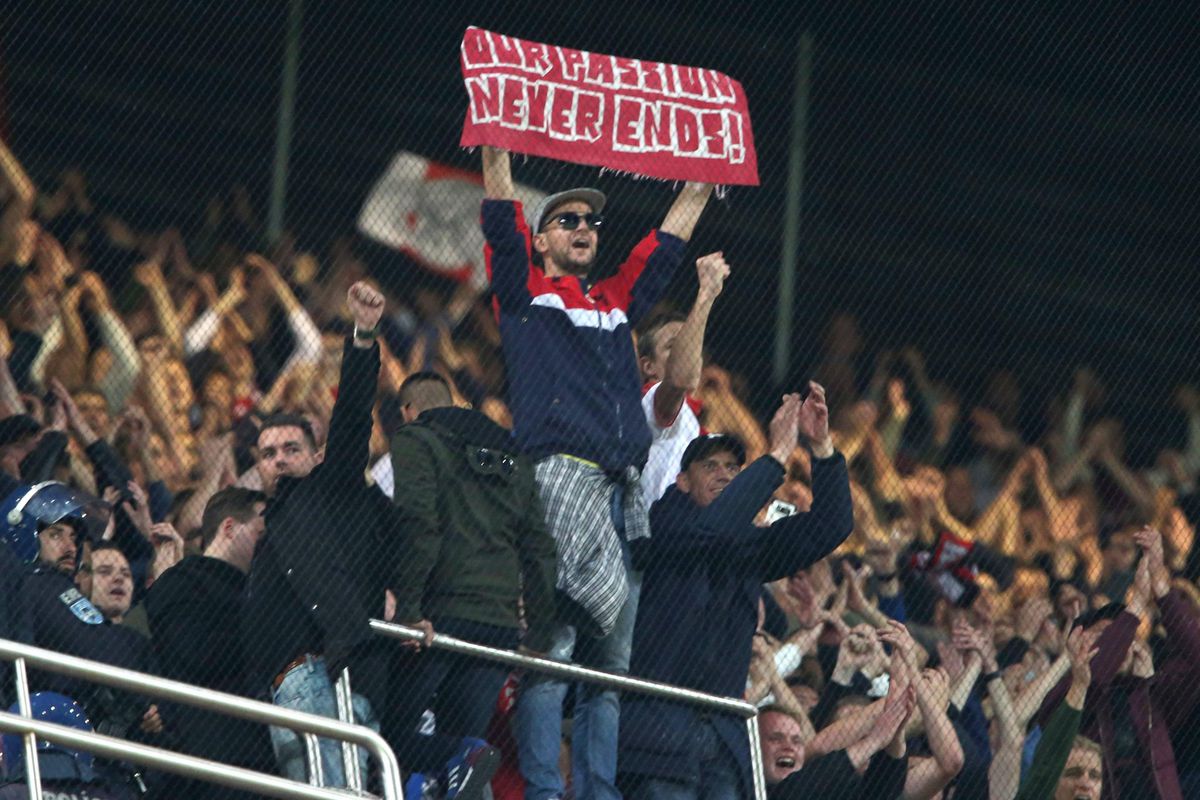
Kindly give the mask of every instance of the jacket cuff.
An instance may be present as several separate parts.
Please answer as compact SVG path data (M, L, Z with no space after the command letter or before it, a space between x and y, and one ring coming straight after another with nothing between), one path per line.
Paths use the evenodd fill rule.
M522 643L527 649L541 653L547 653L553 644L554 638L554 629L550 626L542 626L529 629L522 639Z

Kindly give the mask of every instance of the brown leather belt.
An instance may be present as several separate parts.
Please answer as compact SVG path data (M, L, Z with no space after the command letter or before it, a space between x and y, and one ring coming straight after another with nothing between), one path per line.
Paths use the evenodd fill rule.
M300 655L284 666L280 673L275 676L272 682L273 689L278 690L288 673L294 669L305 664L311 659L321 658L320 654L305 653Z

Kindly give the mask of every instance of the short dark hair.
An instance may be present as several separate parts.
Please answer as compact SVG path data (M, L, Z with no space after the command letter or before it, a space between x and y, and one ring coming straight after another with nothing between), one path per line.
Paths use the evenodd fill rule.
M299 428L311 448L315 450L317 446L315 435L310 421L305 417L297 414L283 413L274 413L264 419L258 431L259 436L268 429L276 428L293 427Z
M654 315L644 324L639 332L637 342L637 355L642 358L653 358L656 352L657 336L661 329L667 325L673 323L686 321L686 315L678 311L671 310Z
M769 713L775 713L790 717L794 717L792 713L780 704L776 703L771 703L758 709L758 716L761 717Z
M94 558L95 554L99 552L110 551L115 551L121 554L130 565L132 565L132 560L125 553L120 546L110 540L103 540L99 541L90 542L89 554L89 558ZM91 567L90 563L86 564L80 561L79 566L79 570L91 573ZM80 555L82 558L82 551Z
M216 492L207 502L203 512L200 529L203 548L210 546L224 520L231 518L240 523L249 522L257 513L256 504L266 502L266 495L259 491L232 486Z
M429 408L452 404L453 396L450 385L446 378L437 372L425 370L415 373L406 378L399 389L398 399L402 407L411 404L416 406L422 411Z

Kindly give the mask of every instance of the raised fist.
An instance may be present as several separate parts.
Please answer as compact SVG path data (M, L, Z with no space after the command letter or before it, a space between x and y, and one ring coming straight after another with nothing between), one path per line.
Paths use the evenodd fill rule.
M723 252L716 252L701 257L696 262L699 284L699 295L714 299L721 293L724 281L730 276L730 268L723 256Z
M354 319L356 327L361 330L374 330L382 315L384 308L384 299L382 294L364 282L359 281L352 285L347 293L347 305Z

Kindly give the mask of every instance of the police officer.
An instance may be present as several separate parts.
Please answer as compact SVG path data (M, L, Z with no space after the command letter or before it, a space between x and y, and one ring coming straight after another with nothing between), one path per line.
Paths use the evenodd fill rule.
M90 753L69 749L38 738L38 761L44 796L73 800L132 800L134 794L121 778L108 775L103 765L97 764ZM82 707L69 697L54 692L39 692L31 696L32 718L70 728L89 732L93 729ZM5 734L2 741L7 774L0 788L0 800L25 800L28 796L28 787L25 781L24 751L22 737L16 734ZM8 712L19 713L15 703Z
M27 618L33 645L71 655L140 671L154 671L141 657L145 651L130 648L125 633L107 623L102 613L76 588L74 581L85 531L100 505L96 499L54 480L16 489L0 506L0 530L13 555L28 566L15 601L26 606L16 613ZM125 736L155 716L146 699L56 674L35 673L31 679L38 688L61 692L80 700L97 730L110 735Z

